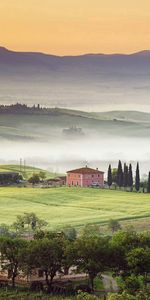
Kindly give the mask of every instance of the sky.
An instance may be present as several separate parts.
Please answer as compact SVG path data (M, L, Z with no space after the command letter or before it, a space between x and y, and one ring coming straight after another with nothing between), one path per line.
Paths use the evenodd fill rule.
M60 55L76 55L84 53L130 53L146 49L150 49L150 1L148 0L60 0L0 0L0 45L18 51L36 51Z

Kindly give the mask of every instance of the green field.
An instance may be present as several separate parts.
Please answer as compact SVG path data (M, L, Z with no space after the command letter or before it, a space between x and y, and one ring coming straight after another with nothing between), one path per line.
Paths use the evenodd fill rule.
M127 192L106 190L93 189L69 188L65 187L61 188L52 188L48 189L36 188L27 188L11 187L7 188L3 187L0 190L0 223L6 223L11 224L15 219L18 214L22 214L25 212L35 212L40 217L47 220L51 229L60 228L70 225L77 227L87 224L106 224L110 218L117 219L124 221L125 223L130 222L131 226L135 222L140 222L144 220L150 221L150 198L149 194L131 193Z

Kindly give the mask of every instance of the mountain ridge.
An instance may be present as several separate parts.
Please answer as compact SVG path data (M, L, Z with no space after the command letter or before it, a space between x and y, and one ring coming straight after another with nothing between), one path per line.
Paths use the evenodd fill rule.
M7 48L8 47L0 46L0 54L5 52L7 53L30 54L39 54L47 56L57 57L61 58L70 57L75 57L92 56L125 56L143 55L150 55L150 51L149 49L145 50L142 50L131 53L98 53L86 53L75 55L58 55L44 52L38 51L19 51Z
M9 104L17 102L25 103L31 105L40 103L47 106L56 106L76 108L87 110L94 108L101 111L106 106L108 111L113 107L120 107L120 105L124 108L131 107L130 104L135 108L141 106L143 111L143 104L146 106L150 105L149 97L150 89L149 81L150 75L150 51L145 50L141 52L133 54L87 54L76 56L58 56L36 52L14 52L1 46L0 51L0 103Z

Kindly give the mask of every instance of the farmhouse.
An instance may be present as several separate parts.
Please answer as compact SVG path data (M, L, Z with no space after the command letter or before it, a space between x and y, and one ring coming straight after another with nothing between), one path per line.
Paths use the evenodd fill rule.
M98 167L97 169L93 169L86 166L86 167L81 168L73 170L67 172L67 185L70 186L76 186L85 187L96 186L103 187L104 183L104 172L98 170Z

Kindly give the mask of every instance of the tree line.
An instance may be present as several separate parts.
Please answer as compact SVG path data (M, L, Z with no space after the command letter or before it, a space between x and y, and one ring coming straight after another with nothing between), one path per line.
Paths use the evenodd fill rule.
M40 270L44 276L48 292L51 292L54 278L57 274L68 274L70 267L74 269L76 273L84 273L88 274L90 287L93 292L94 288L94 280L98 274L99 275L106 271L111 271L118 280L120 288L120 293L125 291L132 295L136 295L140 291L146 292L148 288L148 277L150 270L150 233L138 233L131 229L124 231L120 230L111 237L98 234L96 230L95 232L85 230L79 236L73 235L69 235L64 232L37 231L32 240L28 240L18 237L4 236L0 238L1 267L3 271L7 271L8 275L12 282L12 286L15 287L16 279L20 273L29 278L29 277L35 269ZM141 298L145 300L150 298Z
M107 181L109 188L113 185L117 186L121 189L122 188L127 189L128 187L130 191L133 191L134 186L137 193L138 192L141 190L142 187L142 191L145 192L145 189L149 194L150 192L150 171L149 173L147 182L142 182L140 178L140 171L139 164L138 162L136 166L136 170L135 179L133 175L133 170L131 162L128 166L125 162L124 165L125 166L122 166L122 162L119 159L118 166L118 167L114 169L112 169L111 164L109 165L108 170L107 177Z

